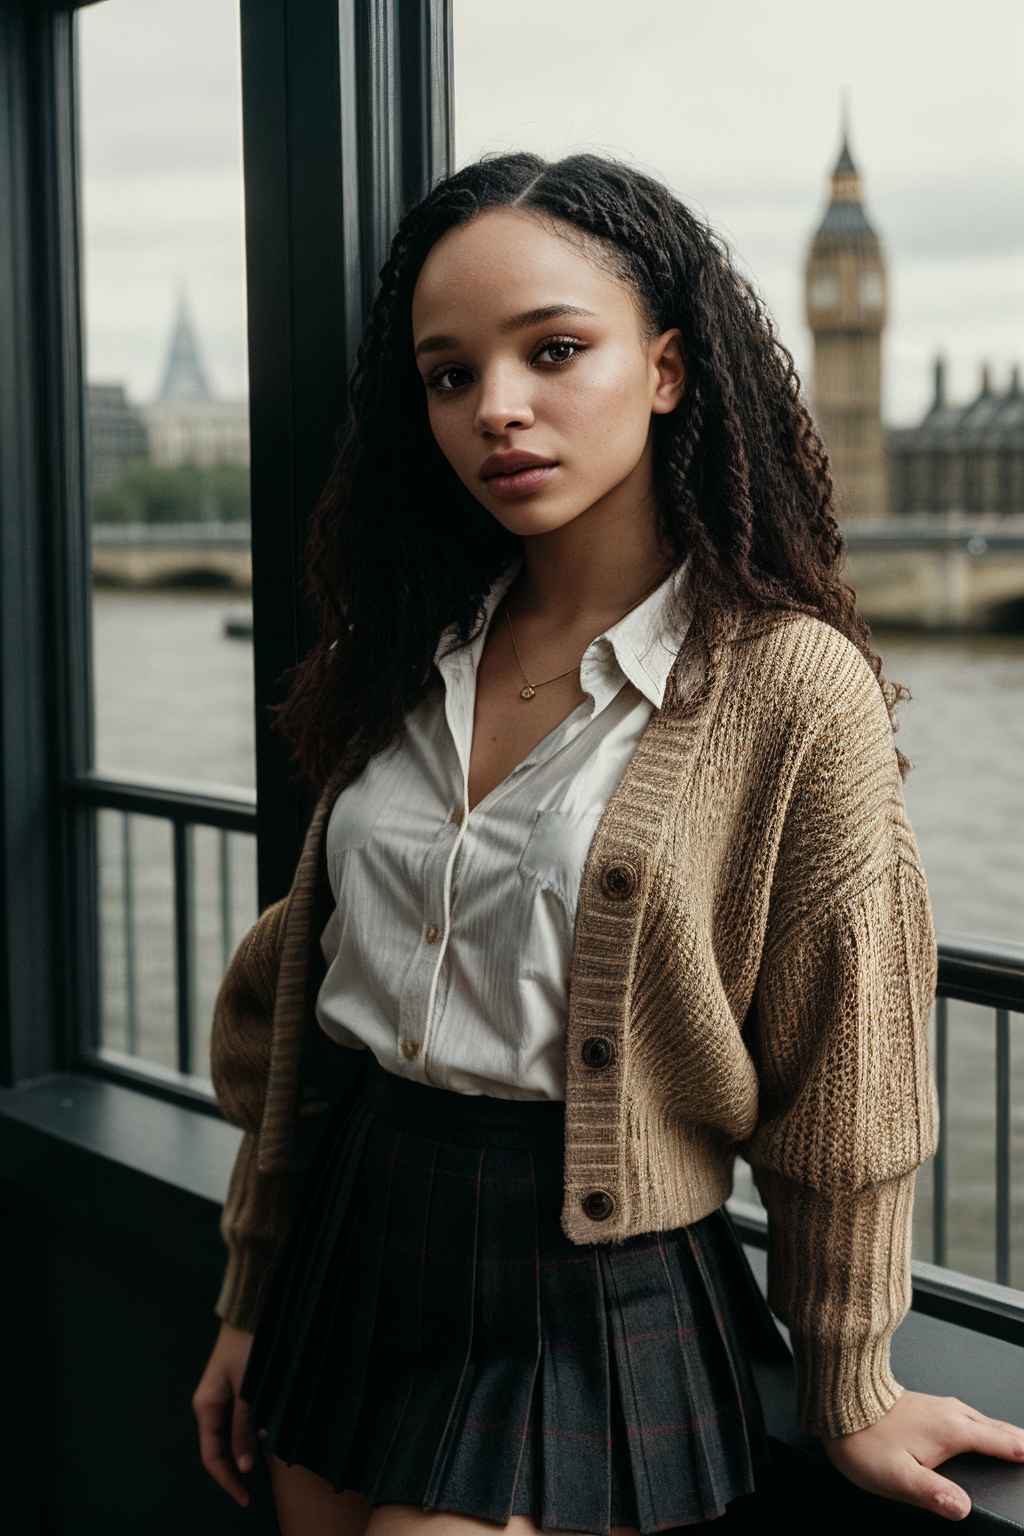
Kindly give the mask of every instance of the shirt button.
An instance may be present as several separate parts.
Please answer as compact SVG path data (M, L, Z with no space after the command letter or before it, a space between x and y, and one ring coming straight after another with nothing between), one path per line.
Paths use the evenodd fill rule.
M602 1222L608 1219L613 1213L615 1209L615 1198L610 1192L600 1189L594 1189L582 1198L582 1205L585 1213L590 1220L597 1222Z
M419 1056L420 1048L420 1042L403 1037L399 1037L398 1045L401 1053L407 1060L412 1060Z
M581 1050L582 1061L589 1068L597 1070L605 1068L613 1061L614 1049L612 1042L604 1037L588 1037L583 1043Z
M428 927L425 934L425 940L428 945L432 945L437 942L441 935L441 931L436 923L431 923Z
M456 806L452 811L449 819L456 827L461 826L464 818L464 810L462 806Z

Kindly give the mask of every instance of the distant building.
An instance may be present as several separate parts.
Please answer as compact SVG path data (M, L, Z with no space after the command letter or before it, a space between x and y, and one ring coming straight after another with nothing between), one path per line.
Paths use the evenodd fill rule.
M132 462L145 459L150 455L146 427L139 410L128 402L123 384L91 384L87 386L86 413L86 434L91 490L100 490L119 478Z
M156 402L141 408L149 438L150 458L161 464L191 462L206 466L224 462L249 465L248 411L246 401L220 401L213 397L201 359L197 339L184 294L180 296L162 383Z
M940 359L935 364L935 387L932 405L917 427L889 430L887 437L890 460L890 511L894 514L1024 514L1024 397L1018 368L1014 368L1009 386L1002 394L993 390L987 368L983 369L980 393L966 405L952 405L946 398L944 366Z
M822 222L812 240L806 266L807 320L814 339L813 413L829 454L840 515L857 519L884 517L887 503L885 445L881 417L881 338L886 319L886 270L880 242L864 212L859 177L844 133L842 148L831 179L831 200Z

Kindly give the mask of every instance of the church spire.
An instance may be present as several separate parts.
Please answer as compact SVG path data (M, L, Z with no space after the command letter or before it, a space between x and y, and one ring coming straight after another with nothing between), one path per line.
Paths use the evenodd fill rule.
M213 397L201 361L194 327L188 305L185 288L183 284L179 292L177 310L169 347L163 381L157 397L158 402L210 402Z
M848 109L844 103L842 122L842 139L840 151L831 176L831 198L823 220L818 231L818 235L844 235L875 240L875 235L864 211L860 176L850 149Z

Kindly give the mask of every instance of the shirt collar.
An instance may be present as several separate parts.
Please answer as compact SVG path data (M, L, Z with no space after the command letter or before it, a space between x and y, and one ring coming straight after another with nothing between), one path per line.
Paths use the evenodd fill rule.
M603 641L610 646L621 672L655 708L661 708L669 676L688 628L689 618L682 601L682 577L685 563L674 571L638 605L596 639L593 647Z
M581 686L600 710L626 679L657 709L662 706L668 678L690 622L681 599L681 582L685 561L639 604L590 643L581 662ZM452 649L457 634L452 627L441 638L434 659L448 686L454 681L453 672L475 673L494 613L519 572L522 562L517 560L490 588L484 602L484 622L469 645Z

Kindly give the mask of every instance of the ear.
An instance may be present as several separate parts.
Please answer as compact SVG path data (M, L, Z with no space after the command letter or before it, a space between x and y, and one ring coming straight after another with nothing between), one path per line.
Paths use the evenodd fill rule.
M674 410L684 392L686 372L681 332L677 327L663 333L652 342L649 355L652 367L656 370L657 378L651 408L653 414L667 414Z

